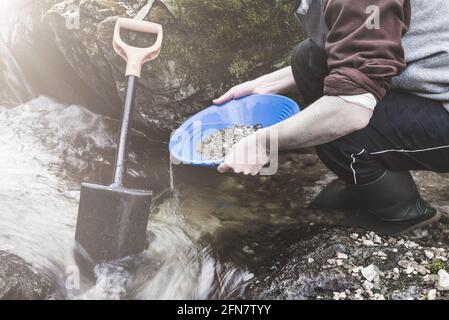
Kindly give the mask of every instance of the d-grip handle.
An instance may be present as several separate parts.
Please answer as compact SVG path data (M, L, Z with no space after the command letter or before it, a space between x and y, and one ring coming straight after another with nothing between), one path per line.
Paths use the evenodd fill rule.
M116 24L114 33L113 44L114 50L127 61L126 76L135 76L140 78L142 66L143 64L156 58L160 53L163 37L163 30L161 25L155 23L133 19L123 18L119 18ZM143 48L133 47L125 43L121 38L120 32L122 28L133 31L152 34L156 34L157 38L155 44L148 48Z

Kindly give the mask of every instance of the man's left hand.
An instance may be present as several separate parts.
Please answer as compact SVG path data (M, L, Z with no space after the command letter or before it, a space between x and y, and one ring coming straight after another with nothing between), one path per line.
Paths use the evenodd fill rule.
M218 167L218 171L221 173L229 172L242 173L246 175L252 175L254 176L260 173L264 166L270 162L269 153L264 135L260 131L243 139L236 143L226 157L224 162Z

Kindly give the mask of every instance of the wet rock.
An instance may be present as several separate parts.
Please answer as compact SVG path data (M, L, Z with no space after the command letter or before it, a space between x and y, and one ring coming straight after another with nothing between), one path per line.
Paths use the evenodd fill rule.
M60 297L56 289L55 283L45 274L41 271L27 263L22 259L10 253L6 252L0 251L0 300L37 300L56 299Z
M160 57L144 67L140 86L138 90L136 119L141 123L152 128L173 129L189 116L210 104L212 99L234 84L256 77L287 65L292 48L304 37L291 13L291 1L246 1L194 0L152 1L66 0L45 2L48 8L44 15L43 25L56 41L58 53L63 56L75 75L84 82L93 94L108 102L111 110L117 113L121 107L120 96L124 96L125 84L125 62L115 54L112 48L112 35L117 16L126 17L139 17L163 24L165 37ZM79 6L80 18L80 28L67 28L67 18L74 5ZM123 34L126 41L137 46L149 46L152 42L139 35Z

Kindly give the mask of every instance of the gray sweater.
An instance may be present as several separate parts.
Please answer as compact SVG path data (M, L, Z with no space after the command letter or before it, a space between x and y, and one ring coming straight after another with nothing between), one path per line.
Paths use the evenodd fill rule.
M449 0L411 0L411 21L409 30L402 39L402 44L405 50L406 68L401 74L393 79L393 87L405 90L416 95L443 102L445 107L449 112Z

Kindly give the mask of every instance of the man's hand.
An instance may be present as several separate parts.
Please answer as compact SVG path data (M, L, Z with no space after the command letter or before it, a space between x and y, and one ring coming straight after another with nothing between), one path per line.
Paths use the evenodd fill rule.
M221 173L229 172L242 173L246 175L252 175L254 176L260 173L264 166L270 162L269 153L266 141L265 134L261 134L261 130L256 133L245 138L236 143L226 157L224 163L218 167L218 171Z
M249 81L238 85L231 88L230 90L220 97L214 100L213 99L213 103L219 105L223 104L233 99L236 99L250 95L257 94L266 94L271 93L267 89L263 87L264 86L259 87L257 81L253 80L254 81Z
M291 67L287 67L263 76L257 79L240 84L232 88L219 98L214 100L213 103L218 105L223 104L233 99L236 99L250 95L257 94L280 94L292 91L297 88L296 87Z

